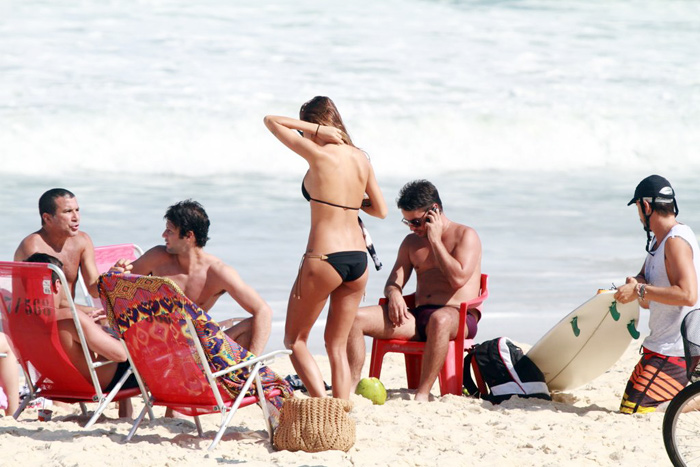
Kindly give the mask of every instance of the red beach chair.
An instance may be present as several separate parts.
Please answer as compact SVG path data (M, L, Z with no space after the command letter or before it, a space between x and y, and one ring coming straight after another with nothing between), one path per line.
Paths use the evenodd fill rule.
M462 395L464 352L474 345L473 340L465 338L466 310L480 306L488 297L487 280L489 275L481 274L480 292L477 298L461 303L459 312L460 316L458 331L455 339L450 341L446 358L438 377L441 391L441 395L449 394ZM404 354L409 389L416 389L419 383L423 354L426 342L410 341L399 339L373 339L369 376L379 378L381 374L381 369L384 355L391 352ZM415 293L404 297L409 308L413 307L415 303ZM382 298L379 302L380 305L386 304L386 299Z
M2 294L0 306L4 331L8 336L25 376L30 392L13 416L16 420L32 398L37 396L56 401L71 403L80 403L84 414L86 401L99 403L86 427L90 427L104 411L109 403L140 394L146 399L146 395L137 388L120 390L132 370L127 371L113 390L107 394L102 391L95 369L101 366L115 363L110 361L94 361L87 345L80 321L63 272L53 264L13 262L0 262L0 290ZM68 358L59 339L56 315L51 288L51 271L57 272L70 307L72 316L83 350L90 376L87 380Z
M215 413L221 413L221 422L217 433L207 450L211 450L217 445L238 408L257 403L261 406L271 440L272 436L272 426L266 402L261 403L258 395L264 394L268 400L283 394L278 388L264 392L261 374L262 367L280 355L289 355L292 351L282 350L249 359L215 372L210 367L210 342L205 352L192 319L184 307L196 307L171 280L165 278L124 274L110 274L101 276L99 287L101 297L115 328L121 333L127 347L130 361L150 391L151 396L147 405L136 420L125 441L131 440L143 419L147 407L154 405L165 406L194 417L199 436L203 436L199 415ZM236 397L232 396L222 382L222 378L239 372L246 368L245 382ZM255 382L255 395L247 394Z

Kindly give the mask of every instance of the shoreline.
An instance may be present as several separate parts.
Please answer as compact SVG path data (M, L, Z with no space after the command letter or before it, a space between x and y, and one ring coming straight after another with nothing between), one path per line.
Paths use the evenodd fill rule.
M406 386L402 355L386 354L382 378L388 392L388 400L383 406L374 406L367 400L355 395L351 398L354 405L351 416L356 422L356 442L349 452L331 451L316 453L275 451L268 440L260 409L256 406L245 407L236 414L219 445L210 454L205 450L214 435L219 418L216 414L201 417L206 438L198 438L193 419L163 419L164 407L155 407L156 421L145 420L130 443L122 443L131 426L131 420L117 419L116 404L111 404L104 417L89 430L81 428L87 419L79 414L79 406L54 406L52 422L37 422L37 409L27 409L18 422L8 416L0 419L0 464L71 465L99 464L113 466L135 463L147 465L172 465L184 461L202 466L241 463L253 465L457 465L466 461L475 466L551 466L568 464L615 465L668 465L661 432L663 414L625 415L617 412L625 384L638 358L639 341L633 341L619 361L604 374L581 388L553 395L553 401L513 398L497 406L482 400L448 395L440 398L438 383L432 388L435 401L426 403L414 402ZM271 367L283 376L294 372L289 358L279 358ZM325 379L330 378L330 368L326 356L316 356ZM134 398L134 413L140 411L142 403ZM368 373L369 355L363 374ZM525 350L530 346L519 344Z

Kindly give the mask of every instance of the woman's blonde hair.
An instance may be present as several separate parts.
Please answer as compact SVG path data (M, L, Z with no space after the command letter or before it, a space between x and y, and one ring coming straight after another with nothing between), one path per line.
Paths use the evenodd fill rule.
M305 103L301 106L299 114L299 119L307 122L320 124L326 126L331 126L340 129L343 133L343 142L349 145L354 146L337 108L331 99L325 96L316 96Z

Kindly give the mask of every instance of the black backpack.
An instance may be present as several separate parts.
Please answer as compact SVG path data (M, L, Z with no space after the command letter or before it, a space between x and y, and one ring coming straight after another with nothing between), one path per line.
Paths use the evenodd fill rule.
M531 360L523 354L523 350L506 337L500 337L476 345L467 355L464 360L463 382L465 390L468 395L482 398L496 404L508 399L514 394L523 397L534 397L547 400L552 400L543 374Z

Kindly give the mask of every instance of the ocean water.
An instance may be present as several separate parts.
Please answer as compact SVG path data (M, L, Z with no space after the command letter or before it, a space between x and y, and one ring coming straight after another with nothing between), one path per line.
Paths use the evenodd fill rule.
M45 190L60 185L75 192L81 205L82 227L97 245L134 241L145 249L160 243L165 208L182 199L193 198L205 205L212 222L208 250L233 266L272 306L275 316L269 349L280 348L287 300L308 235L308 207L298 191L306 164L268 133L261 122L265 114L296 115L300 104L317 94L333 97L356 144L368 151L391 211L386 220L364 217L385 267L371 273L365 304L377 303L400 242L407 232L393 203L399 189L408 179L428 178L439 187L448 217L476 228L483 243L483 270L490 275L490 293L478 338L483 339L504 335L531 345L562 317L601 288L620 283L640 269L644 256L645 235L633 208L625 206L639 180L652 172L669 177L679 197L680 220L699 230L700 120L700 4L686 1L440 1L410 0L329 5L311 1L247 3L217 1L1 1L0 5L0 203L5 218L0 231L0 258L10 259L21 238L40 227L36 201ZM218 318L239 314L233 301L224 297L212 312ZM312 334L312 349L321 353L324 315Z

